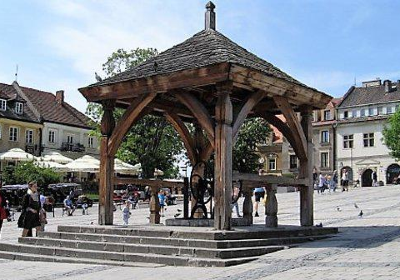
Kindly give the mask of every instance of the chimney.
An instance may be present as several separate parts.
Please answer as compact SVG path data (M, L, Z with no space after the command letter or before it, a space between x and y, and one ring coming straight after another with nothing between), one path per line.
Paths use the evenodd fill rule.
M205 30L210 30L208 29L216 30L216 16L214 11L215 7L215 5L210 1L206 4L205 23Z
M62 104L64 103L64 90L60 90L56 92L56 99L57 103Z
M392 84L390 80L385 80L384 83L385 93L387 93L391 92L392 88Z

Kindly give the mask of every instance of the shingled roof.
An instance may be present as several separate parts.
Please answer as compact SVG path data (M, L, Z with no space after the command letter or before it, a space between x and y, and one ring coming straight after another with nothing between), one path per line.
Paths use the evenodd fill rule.
M391 92L385 92L385 85L381 85L366 87L351 87L344 97L342 102L338 106L339 108L357 106L372 104L385 103L389 102L400 101L400 83L391 83Z
M269 76L282 79L306 87L306 86L293 78L268 62L256 56L232 41L218 31L211 29L207 29L199 32L182 43L171 48L135 67L112 77L91 85L88 87L93 87L111 84L130 80L175 72L190 69L194 69L221 63L231 63L254 69L260 71Z
M57 123L66 125L91 129L88 124L90 120L83 114L66 102L58 103L55 95L49 92L41 91L36 89L24 87L20 86L21 89L29 99L33 105L39 113L41 117L42 121Z
M0 111L0 117L5 118L16 120L39 123L40 121L26 104L25 100L20 96L14 86L2 83L0 83L0 99L7 99L7 107L8 107L6 111ZM15 113L14 108L9 107L15 104L11 101L16 101L24 103L23 113L19 114Z

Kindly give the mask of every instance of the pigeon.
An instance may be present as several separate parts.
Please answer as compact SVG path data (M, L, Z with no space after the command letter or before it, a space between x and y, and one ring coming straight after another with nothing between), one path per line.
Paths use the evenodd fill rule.
M354 202L354 206L357 210L359 208L357 204L355 203Z
M182 210L181 209L177 209L178 212L182 212Z
M176 218L180 216L180 213L176 213L174 216L174 218Z
M340 207L337 206L336 210L339 212L341 212L342 211Z
M95 79L99 82L101 82L103 80L97 73L96 71L95 74Z
M316 227L323 227L322 221L321 223L316 225Z
M363 215L363 211L361 210L358 216L361 218Z

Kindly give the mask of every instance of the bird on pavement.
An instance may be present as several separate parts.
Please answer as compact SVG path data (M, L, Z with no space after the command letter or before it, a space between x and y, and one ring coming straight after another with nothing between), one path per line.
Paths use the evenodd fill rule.
M354 207L358 209L359 208L357 204L355 203L354 202Z
M180 213L176 213L174 216L174 218L176 218L180 216Z
M336 210L339 212L341 212L341 208L337 206Z
M182 212L182 210L181 209L177 209L178 212Z
M363 211L361 210L358 216L361 218L363 215Z
M323 227L322 221L321 223L316 225L316 227Z

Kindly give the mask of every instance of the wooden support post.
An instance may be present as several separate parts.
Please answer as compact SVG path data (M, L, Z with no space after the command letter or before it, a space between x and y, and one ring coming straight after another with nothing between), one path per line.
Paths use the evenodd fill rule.
M113 225L113 192L114 188L113 184L114 172L114 158L113 154L110 154L108 149L109 141L111 135L114 129L115 125L115 121L113 115L114 106L115 102L111 100L106 100L108 101L103 101L103 109L104 111L101 122L101 132L102 134L100 142L100 151L99 196L99 212L98 223L101 225Z
M215 112L216 125L215 130L215 178L215 196L214 219L214 228L220 230L231 230L231 219L232 211L231 207L232 195L232 135L233 110L230 98L231 88L231 84L225 84L218 87L218 94L219 94Z
M243 217L249 225L253 224L253 205L252 201L253 189L250 187L246 186L244 182L242 182L242 191L244 196L243 209Z
M265 207L266 219L265 221L266 227L270 227L274 228L278 227L278 220L277 216L278 210L278 203L276 197L276 186L274 185L268 185L266 189L267 191L267 201Z
M151 189L150 208L150 224L160 224L160 207L158 195L159 187L157 186L151 186L150 189Z
M314 222L313 211L313 195L314 191L313 184L313 175L312 177L313 161L314 156L313 154L312 131L312 108L307 108L301 112L302 121L301 119L301 125L307 140L307 160L301 160L300 163L299 177L307 180L306 186L300 189L300 220L301 226L313 226Z

